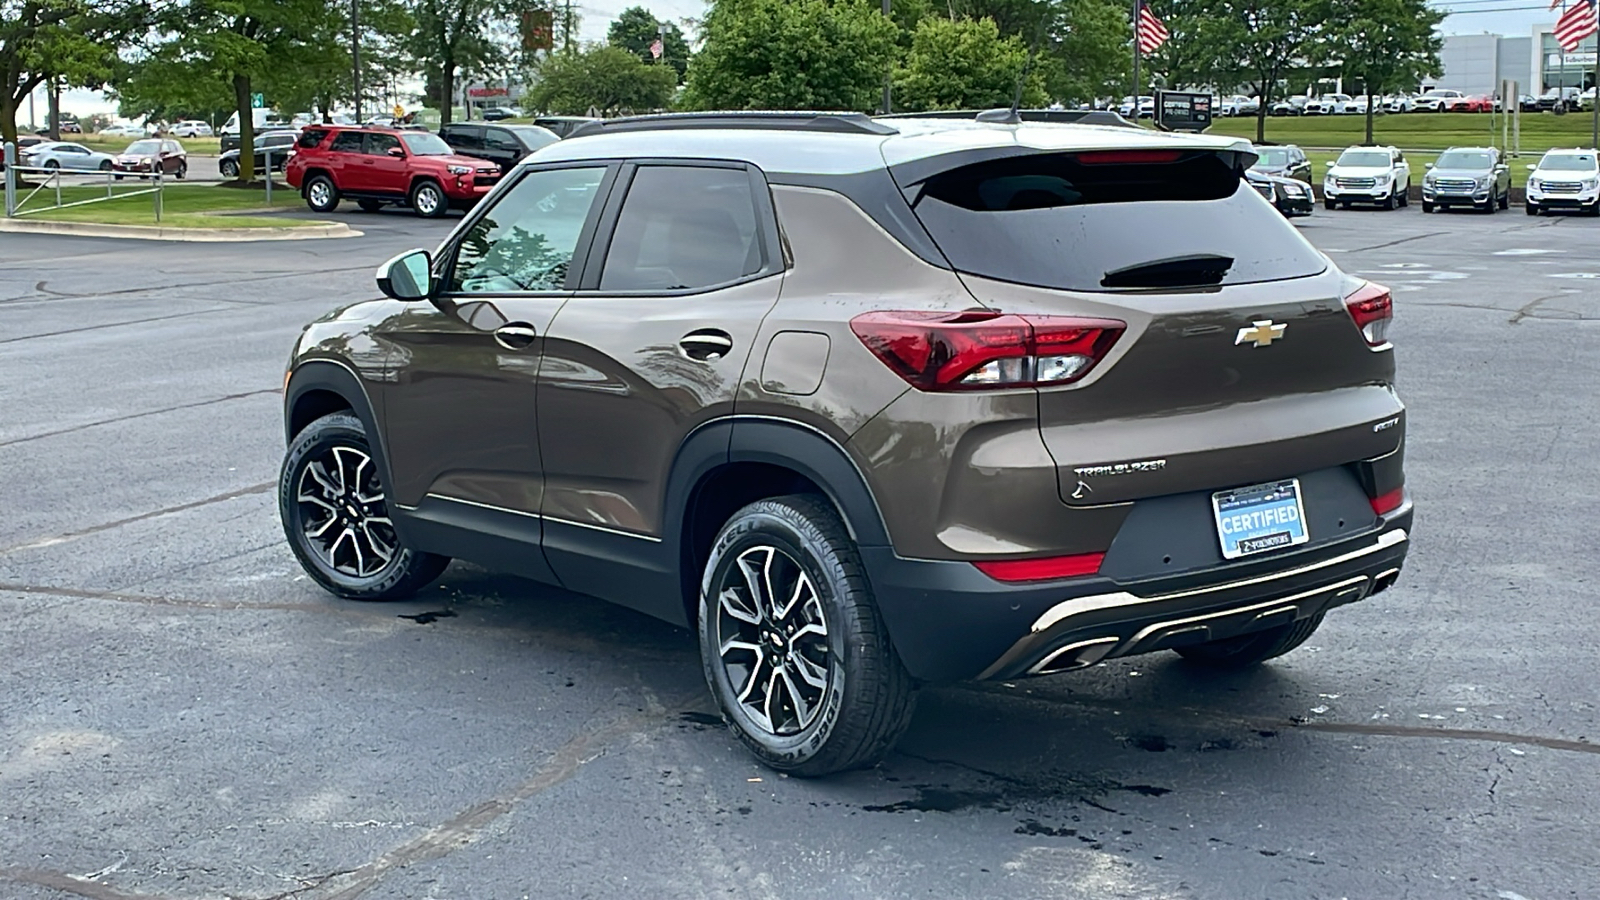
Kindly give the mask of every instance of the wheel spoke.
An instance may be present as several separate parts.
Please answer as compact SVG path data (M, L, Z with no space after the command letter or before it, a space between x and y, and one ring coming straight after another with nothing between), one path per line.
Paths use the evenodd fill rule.
M395 548L388 545L372 533L370 520L361 522L361 530L367 541L370 550L386 564L393 559Z
M330 515L321 525L312 530L305 531L309 538L320 539L333 526L339 521L337 517Z
M741 704L750 705L751 695L759 680L759 675L766 660L764 651L757 646L757 660L750 668L746 681L736 697Z
M781 673L780 667L774 665L766 684L765 695L762 707L762 711L770 724L769 729L776 733L777 718L774 716L773 705L778 693L777 688Z
M338 569L337 555L338 549L343 542L348 538L354 543L354 536L353 531L347 527L327 546L328 563L331 567Z
M306 492L303 489L297 496L297 502L310 503L320 507L332 513L337 513L337 507L320 497Z
M785 666L779 669L781 680L790 699L797 720L797 724L803 727L810 720L810 705L796 686L790 674L789 667Z
M760 614L744 605L743 599L734 588L727 588L719 596L719 602L722 609L729 616L739 621L752 625L759 625L761 621Z
M306 473L322 488L327 496L336 497L340 492L339 488L335 485L328 473L325 466L321 460L315 460L307 466Z
M763 586L765 582L762 572L757 570L750 560L751 555L758 551L750 551L738 557L737 564L740 569L748 588L752 602L758 614L760 620L765 621L768 617L769 600L763 593ZM769 563L773 552L772 548L757 548L766 551Z
M827 683L827 672L824 667L811 660L795 649L790 651L789 659L794 665L794 671L810 686L819 690L824 689Z
M791 642L799 642L802 637L812 635L825 639L827 636L827 631L823 625L816 623L809 623L797 630L791 638Z
M754 652L759 656L762 652L760 645L746 641L742 641L735 637L722 643L719 649L719 655L725 657L732 651Z
M810 583L804 572L800 572L796 578L794 586L789 598L782 608L776 611L776 617L779 621L788 619L800 601L802 594L810 591Z

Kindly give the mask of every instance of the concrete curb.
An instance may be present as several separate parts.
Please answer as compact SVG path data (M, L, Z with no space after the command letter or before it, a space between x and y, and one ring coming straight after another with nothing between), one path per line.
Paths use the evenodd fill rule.
M346 238L363 236L363 232L352 229L344 223L326 223L304 226L245 228L188 228L153 226L139 226L0 218L0 233L25 233L125 239L191 242L247 242Z

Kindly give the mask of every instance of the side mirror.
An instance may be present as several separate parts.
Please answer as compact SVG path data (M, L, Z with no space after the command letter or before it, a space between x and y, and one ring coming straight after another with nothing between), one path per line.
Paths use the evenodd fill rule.
M397 158L405 158L405 151L399 147L392 147L386 152L389 156Z
M1425 164L1425 168L1430 170L1434 168L1435 164L1430 162Z
M409 302L423 300L431 296L433 291L430 254L425 250L419 249L399 254L386 262L377 270L376 279L378 288L385 295L394 299Z
M1538 169L1536 164L1527 164L1526 169L1530 171L1534 171Z

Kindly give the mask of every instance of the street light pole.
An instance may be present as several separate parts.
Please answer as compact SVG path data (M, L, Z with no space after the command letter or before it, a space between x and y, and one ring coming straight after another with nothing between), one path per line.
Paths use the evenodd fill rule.
M362 120L361 107L361 96L362 92L359 47L360 41L359 0L351 0L351 15L352 41L351 48L355 121L359 124Z

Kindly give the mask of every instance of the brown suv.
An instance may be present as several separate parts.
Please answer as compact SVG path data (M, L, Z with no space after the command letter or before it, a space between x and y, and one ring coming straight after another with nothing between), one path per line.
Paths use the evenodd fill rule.
M724 114L604 121L535 153L515 168L436 251L401 254L378 271L383 299L354 304L309 326L292 355L285 400L289 447L279 489L286 536L309 574L333 593L358 600L406 597L458 558L605 598L698 630L707 680L731 728L766 764L803 775L833 772L879 759L908 723L917 683L1033 676L1169 648L1211 667L1252 665L1300 645L1331 610L1393 585L1407 551L1412 508L1403 487L1404 408L1395 393L1388 290L1341 273L1240 179L1255 157L1248 143L1115 127L774 114Z

